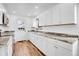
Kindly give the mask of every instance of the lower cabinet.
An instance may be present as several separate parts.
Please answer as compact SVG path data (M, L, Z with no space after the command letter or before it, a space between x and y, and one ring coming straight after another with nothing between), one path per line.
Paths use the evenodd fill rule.
M46 55L49 56L55 56L55 50L56 52L54 45L49 43L47 43L47 48L45 49L47 49L46 53L47 51Z
M50 41L54 39L50 39L50 38L39 35L38 35L34 33L32 33L31 36L31 38L30 38L34 45L40 49L45 55L50 56L71 56L72 54L72 50L67 50L69 49L64 48L64 46L62 47L57 43L53 41Z
M54 46L55 48L55 56L71 56L72 55L72 51L66 49L60 46Z
M52 56L50 55L54 56L55 54L55 50L54 45L53 45L47 41L49 39L43 36L38 36L38 40L37 38L38 43L36 44L38 44L38 48L46 55Z
M0 56L8 56L8 49L6 45L2 45L4 46L0 46Z
M15 34L14 40L15 38L14 42L25 40L28 40L28 32L22 31L16 31Z
M12 40L13 42L13 36L11 36L10 35L9 40L7 44L7 50L8 48L7 52L8 50L8 56L12 56L13 50L12 51L13 44Z
M0 37L5 41L3 41L1 46L0 44L0 56L12 56L12 36L3 36L5 37Z

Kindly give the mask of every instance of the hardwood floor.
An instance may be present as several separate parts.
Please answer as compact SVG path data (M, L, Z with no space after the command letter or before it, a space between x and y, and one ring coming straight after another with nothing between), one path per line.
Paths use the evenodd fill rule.
M23 40L25 41L19 41L15 43L13 56L43 56L43 55L31 42L27 41Z

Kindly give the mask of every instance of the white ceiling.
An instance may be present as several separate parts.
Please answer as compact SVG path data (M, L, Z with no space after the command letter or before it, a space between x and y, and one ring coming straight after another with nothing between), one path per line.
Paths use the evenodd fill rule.
M57 4L55 3L3 3L3 5L9 14L14 14L20 16L27 17L27 16L31 17L35 17L41 13L47 10Z

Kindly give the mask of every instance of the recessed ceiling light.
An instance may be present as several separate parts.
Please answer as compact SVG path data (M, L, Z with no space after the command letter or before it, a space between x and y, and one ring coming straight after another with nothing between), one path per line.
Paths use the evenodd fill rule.
M13 11L13 15L14 14L17 12Z
M31 14L27 14L27 16L31 16Z
M40 7L36 6L34 7L37 9Z
M37 15L38 13L39 12L35 12L34 15Z
M5 10L0 8L0 11L7 12Z

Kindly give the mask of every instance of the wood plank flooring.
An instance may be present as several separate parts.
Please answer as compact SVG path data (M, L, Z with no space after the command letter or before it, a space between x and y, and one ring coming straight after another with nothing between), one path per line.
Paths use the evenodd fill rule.
M27 41L23 40L25 41L20 41L15 43L14 49L14 53L13 56L43 56L41 52L32 44L30 43L32 42Z

